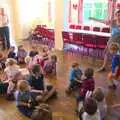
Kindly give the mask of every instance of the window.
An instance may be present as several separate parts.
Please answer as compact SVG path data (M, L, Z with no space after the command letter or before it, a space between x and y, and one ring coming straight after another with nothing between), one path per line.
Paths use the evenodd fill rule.
M83 0L83 20L84 22L88 22L89 21L89 17L92 17L98 19L106 19L107 16L108 2L107 0Z

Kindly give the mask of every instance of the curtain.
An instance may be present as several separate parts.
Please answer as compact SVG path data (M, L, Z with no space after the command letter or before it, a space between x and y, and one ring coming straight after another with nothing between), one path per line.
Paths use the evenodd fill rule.
M112 20L114 17L114 12L116 8L115 5L116 7L116 0L108 0L108 13L107 20Z
M78 24L79 24L83 22L83 0L79 0L78 13Z
M68 18L69 16L69 21L67 22L74 24L80 24L82 22L83 18L83 0L69 0L69 14Z

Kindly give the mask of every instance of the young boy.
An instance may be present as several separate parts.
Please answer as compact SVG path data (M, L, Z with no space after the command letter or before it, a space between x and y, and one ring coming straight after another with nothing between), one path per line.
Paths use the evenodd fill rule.
M108 79L110 83L109 88L116 89L116 85L114 84L114 80L119 80L120 78L120 52L119 54L120 49L118 44L116 43L111 43L110 47L109 45L109 50L112 55L113 55L112 58L112 73L111 71L108 75Z
M73 63L73 64L70 70L70 84L66 92L69 93L71 93L73 89L77 86L81 84L82 81L81 80L82 72L80 68L78 63Z
M33 65L32 70L32 74L30 76L28 81L31 87L32 87L32 91L35 93L42 94L47 93L45 95L47 96L44 96L43 101L46 101L54 95L56 94L56 91L54 87L50 85L46 86L44 84L44 77L42 73L41 69L39 65Z
M94 72L92 68L87 68L85 71L84 76L86 77L83 81L82 85L80 89L80 93L78 97L77 96L76 107L77 109L78 107L79 102L80 102L84 101L87 94L87 92L93 92L93 91L95 87L95 83L94 79L93 75L94 77Z

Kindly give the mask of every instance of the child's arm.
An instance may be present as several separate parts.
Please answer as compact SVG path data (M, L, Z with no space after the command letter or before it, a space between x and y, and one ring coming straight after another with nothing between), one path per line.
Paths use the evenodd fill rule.
M75 78L74 80L79 83L83 83L83 81L81 80L79 80Z
M35 93L39 93L42 94L44 92L41 90L31 89L31 91Z
M120 106L120 104L117 104L109 106L109 108L119 108Z
M118 71L120 66L117 66L115 69L115 74L114 72L113 77L117 77Z
M19 102L19 106L30 107L30 104L28 103L23 102Z

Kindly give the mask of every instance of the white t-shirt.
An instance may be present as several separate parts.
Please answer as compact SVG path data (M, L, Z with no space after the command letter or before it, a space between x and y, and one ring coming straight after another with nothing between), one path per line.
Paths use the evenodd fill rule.
M13 65L13 66L6 67L4 71L6 73L8 80L9 80L15 76L16 74L20 72L19 68L21 68L17 65Z
M99 111L100 111L100 115L102 119L106 116L107 110L107 103L106 105L105 101L101 102L99 102L97 103Z
M94 115L90 115L86 112L85 111L82 115L82 119L85 120L101 120L100 113L98 109L97 111Z
M3 27L8 26L8 16L6 15L1 15L0 13L0 27Z

